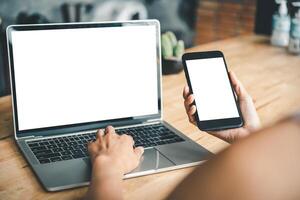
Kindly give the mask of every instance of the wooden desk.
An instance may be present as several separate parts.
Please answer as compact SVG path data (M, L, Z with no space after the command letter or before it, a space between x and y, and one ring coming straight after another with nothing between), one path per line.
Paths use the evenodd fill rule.
M270 46L267 38L259 36L245 36L207 44L189 50L192 51L199 51L220 49L224 52L229 68L236 72L238 76L252 96L262 121L263 126L273 123L300 108L300 56L289 55L285 49L277 48ZM33 173L16 146L13 138L12 119L10 96L0 98L0 199L79 199L85 194L87 187L52 193L45 192L38 182ZM180 130L199 143L215 153L228 146L228 144L216 138L198 130L189 124L183 108L182 91L185 81L183 71L180 74L163 77L164 108L164 118ZM162 199L194 168L188 168L164 173L129 179L124 181L124 194L127 199Z

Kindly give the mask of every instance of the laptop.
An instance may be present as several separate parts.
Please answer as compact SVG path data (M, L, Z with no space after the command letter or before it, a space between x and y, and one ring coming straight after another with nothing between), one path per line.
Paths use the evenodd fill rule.
M12 25L7 28L8 48L9 53L15 140L21 151L33 170L40 182L47 191L56 191L81 186L88 185L91 177L91 164L86 146L88 141L95 140L96 131L110 125L115 126L117 134L130 134L135 141L135 146L145 146L145 151L140 164L136 169L123 177L129 178L192 166L198 165L209 157L211 153L201 146L190 139L163 120L161 73L160 28L159 22L155 20L94 23L49 24L37 25Z

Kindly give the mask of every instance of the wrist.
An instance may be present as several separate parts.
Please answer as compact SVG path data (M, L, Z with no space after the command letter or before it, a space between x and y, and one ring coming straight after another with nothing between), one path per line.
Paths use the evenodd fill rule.
M91 182L89 189L86 196L86 199L118 199L122 199L122 183L123 173L122 171L116 164L112 159L105 155L100 155L95 158L95 159L93 163Z
M101 180L114 177L115 178L119 179L117 180L122 180L124 173L122 169L118 163L110 158L109 156L104 155L100 155L96 157L94 161L93 166L92 172L93 174L92 178L97 180Z

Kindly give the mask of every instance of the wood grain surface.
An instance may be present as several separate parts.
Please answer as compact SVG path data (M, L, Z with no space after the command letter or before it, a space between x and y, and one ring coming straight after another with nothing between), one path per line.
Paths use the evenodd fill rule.
M262 122L262 126L267 126L300 109L300 56L289 55L286 50L270 46L268 38L261 36L250 35L229 39L208 44L189 49L191 51L220 50L224 52L229 69L234 71L252 96ZM0 98L0 199L81 199L87 190L87 187L85 187L58 192L45 192L35 177L32 171L25 160L22 156L14 141L13 130L11 104L11 97L8 96ZM228 144L204 132L200 131L189 123L185 114L183 105L182 92L183 87L186 83L183 71L182 72L175 75L163 76L163 83L164 111L164 119L191 138L211 151L216 153L228 146ZM124 180L124 193L125 199L164 199L180 181L191 172L195 168L184 169L130 179Z

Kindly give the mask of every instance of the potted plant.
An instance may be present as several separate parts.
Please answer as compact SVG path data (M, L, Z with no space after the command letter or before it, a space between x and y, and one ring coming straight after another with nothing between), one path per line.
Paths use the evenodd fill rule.
M162 34L161 40L162 58L162 73L166 75L167 74L173 74L178 73L183 70L183 68L181 58L184 52L184 41L180 40L177 40L177 39L174 33L170 31L166 32L167 33Z

